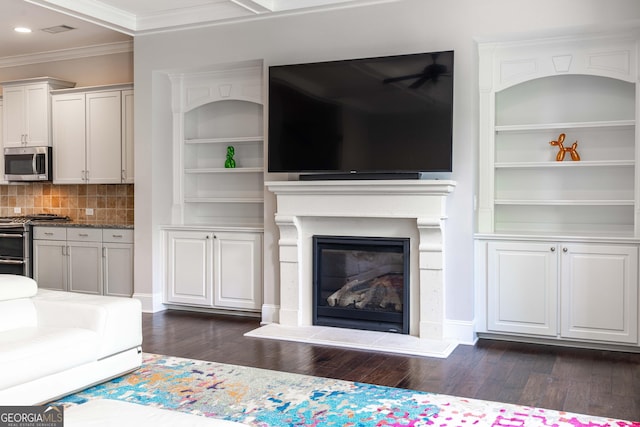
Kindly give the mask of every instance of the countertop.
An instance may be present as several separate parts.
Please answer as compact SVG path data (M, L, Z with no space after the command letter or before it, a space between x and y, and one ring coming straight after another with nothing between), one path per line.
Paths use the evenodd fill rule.
M128 224L116 224L94 223L89 223L69 221L43 220L33 220L29 223L33 226L44 226L57 227L90 228L113 229L133 229L135 226Z

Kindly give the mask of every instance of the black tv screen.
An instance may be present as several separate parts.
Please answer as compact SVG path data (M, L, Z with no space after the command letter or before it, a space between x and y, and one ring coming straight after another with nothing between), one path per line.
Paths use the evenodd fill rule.
M444 51L415 54L289 65L269 66L268 171L273 172L312 173L349 173L450 172L452 168L453 67L454 51Z

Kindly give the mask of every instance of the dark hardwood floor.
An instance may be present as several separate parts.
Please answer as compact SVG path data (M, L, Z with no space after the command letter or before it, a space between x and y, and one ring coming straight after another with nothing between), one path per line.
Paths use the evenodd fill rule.
M170 310L163 312L143 315L143 350L146 352L240 365L397 387L595 415L640 421L640 353L613 352L488 340L480 340L475 346L459 345L447 359L406 356L336 348L307 344L243 337L244 333L258 327L260 321L251 318Z

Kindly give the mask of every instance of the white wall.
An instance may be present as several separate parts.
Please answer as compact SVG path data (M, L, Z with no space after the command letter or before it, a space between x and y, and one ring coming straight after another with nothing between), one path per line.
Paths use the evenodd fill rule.
M476 40L543 37L581 32L603 26L617 27L632 20L640 20L640 3L636 0L535 0L531 1L497 0L402 0L362 7L353 7L310 14L287 14L274 18L159 34L139 36L135 40L136 138L136 293L145 296L155 295L154 306L160 308L162 262L159 227L169 221L171 198L171 123L169 83L166 74L167 70L200 68L220 63L262 59L266 65L445 50L455 50L454 159L452 179L458 183L448 208L445 278L446 282L446 316L447 320L472 323L474 319L473 268L474 195L476 190L476 166L478 131L477 63ZM267 303L278 303L275 283L277 279L276 253L265 254ZM276 247L277 232L267 218L266 225L267 251Z
M133 81L133 51L113 54L90 56L81 58L41 62L25 65L0 67L0 81L7 81L47 76L75 82L77 87L91 86L121 83L129 83Z

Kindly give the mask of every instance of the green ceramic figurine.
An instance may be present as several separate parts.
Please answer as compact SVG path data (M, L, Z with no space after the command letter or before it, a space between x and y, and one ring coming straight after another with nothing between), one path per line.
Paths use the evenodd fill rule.
M234 153L234 147L232 146L228 146L227 149L225 164L224 163L225 168L235 168L236 164L234 158L233 159Z

